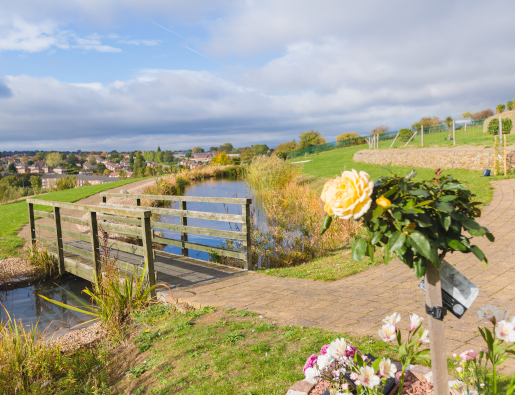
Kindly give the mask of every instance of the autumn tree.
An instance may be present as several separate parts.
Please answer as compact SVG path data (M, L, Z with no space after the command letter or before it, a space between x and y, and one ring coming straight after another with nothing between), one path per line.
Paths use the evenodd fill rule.
M200 147L194 147L192 151L193 154L197 153L201 153L204 152L204 149Z
M300 140L300 147L301 149L316 145L324 144L328 142L323 138L323 136L317 131L311 130L307 132L301 132L299 136Z
M47 154L46 159L46 164L51 167L58 167L62 162L62 158L60 153L56 152L52 152L52 153Z
M211 161L211 164L218 165L226 165L230 164L231 161L227 154L225 152L221 152L216 155L215 155Z
M294 139L293 141L282 143L278 145L274 152L274 153L285 152L293 151L298 149L300 147Z
M353 132L349 132L347 133L343 133L336 137L337 142L338 141L350 139L354 138L358 138L362 137L357 133Z
M389 131L391 129L386 125L382 124L382 125L377 126L372 129L372 135L383 134Z

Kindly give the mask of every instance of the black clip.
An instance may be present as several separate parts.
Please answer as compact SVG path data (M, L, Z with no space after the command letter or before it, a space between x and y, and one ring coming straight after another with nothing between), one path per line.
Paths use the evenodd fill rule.
M447 314L447 308L445 307L437 306L430 308L427 304L425 305L426 309L426 313L430 315L435 319L443 321L444 316Z

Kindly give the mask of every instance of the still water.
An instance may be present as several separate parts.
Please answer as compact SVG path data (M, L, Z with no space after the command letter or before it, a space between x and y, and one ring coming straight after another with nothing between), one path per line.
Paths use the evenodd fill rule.
M80 305L75 299L67 294L65 290L88 303L88 297L81 291L91 285L88 281L73 276L60 283L46 282L0 293L0 301L12 318L21 319L24 326L30 327L39 321L38 328L40 332L46 329L49 335L59 336L67 332L68 328L75 326L91 319L89 316L63 308L46 301L37 295L41 294L51 299L75 306ZM251 211L259 223L263 224L265 220L264 213L260 202L246 183L241 180L218 180L210 179L199 183L190 185L185 191L184 196L216 197L237 198L252 198ZM187 210L219 213L238 214L242 213L241 205L213 203L207 203L187 202ZM188 218L188 226L225 230L239 230L238 224L192 218ZM221 238L188 234L188 241L211 246L220 246L223 240ZM210 257L208 253L190 249L188 256L207 261ZM179 225L179 217L162 215L160 221ZM168 238L180 240L180 233L167 230L159 230ZM181 247L167 246L165 251L181 255ZM8 315L0 305L0 321L7 319ZM170 208L179 208L175 201Z

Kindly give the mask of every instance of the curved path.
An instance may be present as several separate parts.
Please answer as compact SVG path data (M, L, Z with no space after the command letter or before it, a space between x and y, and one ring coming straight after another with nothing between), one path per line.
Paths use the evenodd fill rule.
M418 282L412 270L396 259L387 266L382 265L338 281L328 282L289 278L281 278L255 273L210 284L175 291L174 295L183 301L196 306L201 305L221 306L250 310L276 320L281 324L313 326L355 335L369 335L376 339L384 317L395 312L402 314L401 328L406 329L409 321L408 313L413 312L425 317L425 295L417 286ZM445 318L445 341L449 354L472 348L477 350L484 343L476 327L480 324L476 313L477 309L488 303L515 312L515 203L514 199L515 179L492 182L494 193L492 202L484 210L479 222L495 234L496 240L493 244L485 238L475 241L490 259L487 268L471 254L454 253L446 259L480 288L480 293L473 305L460 320L449 314Z

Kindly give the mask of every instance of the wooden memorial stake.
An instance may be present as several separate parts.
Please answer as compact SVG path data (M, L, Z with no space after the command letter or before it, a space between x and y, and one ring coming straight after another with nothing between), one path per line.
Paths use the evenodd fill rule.
M432 364L434 395L448 395L449 391L447 369L447 365L444 335L444 325L443 320L435 319L432 315L428 315L431 361ZM442 298L440 276L440 270L433 265L430 261L427 261L425 279L426 305L431 308L442 306Z
M497 176L498 157L497 140L497 135L495 135L494 138L494 172L494 176Z

